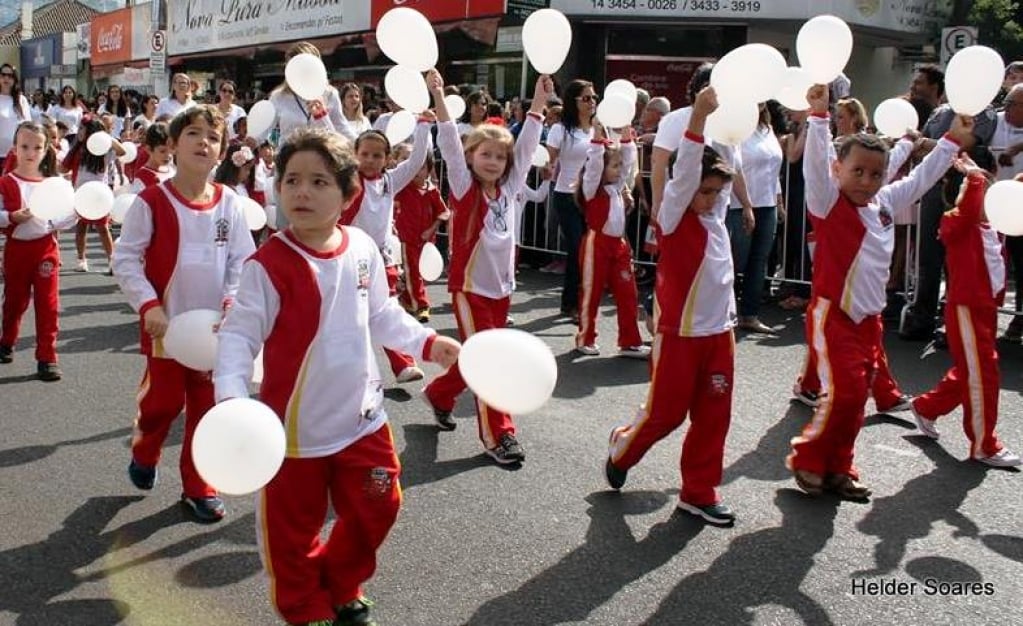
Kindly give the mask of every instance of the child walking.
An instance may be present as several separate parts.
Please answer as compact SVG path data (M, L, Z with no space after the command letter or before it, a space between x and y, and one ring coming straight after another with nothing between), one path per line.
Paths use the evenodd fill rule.
M354 142L356 157L359 163L360 191L341 216L340 224L354 226L366 232L377 244L383 257L392 297L397 295L400 257L400 243L394 231L394 205L395 195L409 184L423 165L429 148L430 118L422 117L417 125L412 153L409 158L389 169L385 169L391 149L389 141L383 133L370 130L359 135ZM424 375L412 355L397 352L384 348L397 383L405 383L423 379Z
M466 137L464 146L444 104L444 82L437 70L430 70L426 81L433 96L438 118L438 145L447 167L452 215L450 226L450 262L448 270L448 286L460 334L463 340L479 331L504 327L515 282L514 266L516 225L515 198L523 186L530 167L530 159L539 144L543 105L554 92L550 76L542 75L537 80L532 107L517 142L505 128L487 124L476 127ZM525 452L515 436L515 426L510 415L487 405L476 399L479 435L487 454L500 464L516 464L525 461ZM428 384L423 393L433 409L437 425L444 430L454 430L456 426L451 414L458 396L467 387L456 363L444 374Z
M844 498L859 500L869 497L871 490L859 481L859 475L853 463L855 442L864 420L864 407L879 356L883 330L881 314L886 304L886 290L894 245L893 207L910 206L943 176L960 145L971 139L972 118L960 118L924 161L903 179L884 185L888 147L874 135L852 134L842 142L835 161L829 166L830 137L827 86L815 85L806 94L812 108L806 142L804 164L807 210L815 219L816 244L811 304L807 316L807 338L822 390L813 417L793 443L787 462L799 487L813 496L829 490Z
M73 226L78 219L72 210L67 217L55 223L33 216L27 204L32 193L45 177L56 175L56 150L42 126L31 122L22 122L17 127L14 137L17 165L12 172L0 177L0 228L5 229L7 240L3 255L4 297L2 311L2 334L0 338L0 363L13 363L14 351L20 330L21 320L30 302L34 302L37 373L40 380L51 382L60 380L62 376L56 351L56 342L58 331L60 252L54 232Z
M287 455L279 472L259 495L257 532L276 610L289 624L372 625L361 585L374 574L377 553L396 518L400 506L399 465L383 404L382 381L374 356L374 342L421 356L449 367L456 361L460 344L416 323L389 294L390 286L376 242L359 229L337 225L340 213L360 193L356 159L339 135L308 127L293 132L278 152L275 183L280 209L286 213L290 227L273 235L245 265L236 299L220 331L215 383L217 401L247 396L253 360L263 345L266 370L259 396L282 417L287 433ZM338 519L325 543L319 539L330 502Z
M688 414L691 422L683 443L680 463L682 480L677 508L715 525L732 525L736 517L716 491L721 481L725 441L730 423L734 376L734 331L736 308L733 287L733 265L725 221L735 169L735 150L725 146L705 147L703 134L707 118L718 106L715 90L708 86L697 94L687 129L680 144L671 180L667 182L657 221L659 235L656 292L656 327L651 367L651 383L647 399L631 423L612 430L604 473L612 489L621 489L629 471L653 445L680 426Z
M404 287L399 295L400 302L409 313L413 315L422 323L430 322L430 305L424 281L419 269L420 258L425 244L435 242L438 228L450 215L437 187L433 182L434 160L429 152L424 163L411 182L395 196L395 225L402 247L402 262L404 269Z
M576 203L584 214L587 230L582 239L579 252L581 279L579 301L580 323L576 338L576 350L583 355L598 355L596 322L597 314L604 291L609 288L614 297L617 311L619 356L644 359L649 358L650 348L643 344L637 320L638 294L632 267L632 250L624 236L626 213L625 203L622 194L627 184L626 175L635 163L637 151L630 128L617 146L607 140L602 124L594 123L594 132L576 191Z
M919 429L926 436L937 440L936 419L962 405L963 410L963 429L970 442L970 457L990 466L1009 467L1022 465L1021 457L1005 448L995 432L998 415L999 375L998 353L996 347L997 309L1003 303L1006 285L1006 272L1003 245L998 235L987 222L983 205L989 173L964 155L955 161L954 167L966 176L957 201L947 198L954 207L941 217L939 235L946 248L946 267L949 277L946 293L945 321L953 365L934 389L913 400L913 413ZM994 170L994 158L987 152L988 170Z
M126 215L114 256L115 275L130 305L141 317L141 347L147 363L138 398L138 409L128 474L134 486L147 491L155 486L162 446L172 424L184 408L186 420L180 462L183 491L182 502L200 522L216 522L225 515L225 507L215 490L200 477L192 461L191 440L200 418L214 405L211 374L190 369L167 357L161 344L170 318L193 309L228 309L237 289L242 263L255 250L238 194L208 180L220 154L226 136L223 118L214 105L197 105L175 116L169 127L171 145L179 164L174 178L142 191Z
M155 122L148 127L145 134L145 145L148 156L143 167L137 169L135 173L135 179L132 184L132 193L138 193L149 187L157 185L174 176L175 172L172 162L173 154L170 144L169 126L163 122Z

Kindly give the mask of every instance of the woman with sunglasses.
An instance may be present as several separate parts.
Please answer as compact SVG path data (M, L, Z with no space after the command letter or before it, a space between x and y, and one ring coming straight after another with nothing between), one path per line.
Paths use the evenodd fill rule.
M113 137L118 139L122 136L126 120L130 118L131 113L127 101L118 85L110 85L107 90L106 95L106 102L99 106L97 110L98 115L109 114L113 116L113 127L111 133Z
M157 107L156 116L158 119L166 115L171 119L181 111L196 105L192 97L193 89L192 82L189 76L183 73L175 73L172 79L172 87L173 91L171 96L160 101Z
M0 66L0 167L13 146L15 133L20 123L31 120L30 106L28 100L21 92L17 72L12 65L6 63Z
M236 84L231 80L224 80L220 85L218 90L219 96L216 106L225 118L229 141L234 139L238 133L235 129L235 123L238 119L246 117L247 115L244 109L235 103L236 90L237 90Z
M595 114L598 98L591 82L576 78L568 84L564 93L561 121L553 126L547 135L547 148L550 154L551 165L558 172L553 193L553 207L566 247L566 255L561 306L561 314L578 324L579 314L578 309L580 281L579 248L585 228L585 221L574 200L574 193L593 135L592 120Z

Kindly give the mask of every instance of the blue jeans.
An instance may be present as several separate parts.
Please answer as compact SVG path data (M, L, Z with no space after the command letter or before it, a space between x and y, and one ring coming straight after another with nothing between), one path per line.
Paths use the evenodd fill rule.
M775 206L754 208L755 227L752 233L747 233L743 227L742 209L730 209L727 214L726 225L730 238L733 262L736 275L742 275L738 307L738 312L741 317L756 317L759 313L767 267L767 259L774 241L777 225L777 211ZM737 279L735 283L738 287L741 282Z

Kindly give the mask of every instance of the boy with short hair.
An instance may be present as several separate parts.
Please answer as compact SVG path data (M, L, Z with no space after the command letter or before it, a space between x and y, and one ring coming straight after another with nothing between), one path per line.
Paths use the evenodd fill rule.
M180 163L174 178L143 190L127 213L113 257L115 275L130 304L141 315L142 351L147 357L147 368L140 389L131 460L127 471L134 486L150 491L156 482L162 445L174 420L184 407L186 418L180 465L184 493L181 500L200 522L216 522L225 515L225 508L215 489L203 480L192 462L191 441L199 420L214 403L210 373L192 370L166 357L162 342L170 318L193 309L227 309L237 289L243 261L255 250L239 196L221 185L207 181L217 163L226 134L223 116L211 105L197 105L178 114L169 126L170 144Z
M172 164L172 151L170 145L170 130L167 124L163 122L154 122L145 132L144 144L146 157L145 165L135 171L132 192L139 193L144 189L160 183L174 176L174 170Z

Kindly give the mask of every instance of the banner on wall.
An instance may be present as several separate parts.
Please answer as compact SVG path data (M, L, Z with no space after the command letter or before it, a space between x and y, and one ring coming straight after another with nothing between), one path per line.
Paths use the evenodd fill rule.
M132 8L127 8L116 11L97 15L92 21L90 37L91 59L91 65L96 66L130 62L132 58Z
M634 57L630 56L616 57L610 55L606 61L606 74L608 82L615 79L628 79L638 87L645 89L652 97L663 96L669 99L673 109L689 104L686 93L687 86L698 65L710 59L698 58Z
M62 33L56 33L47 36L31 39L21 42L20 47L20 65L22 78L42 78L51 76L51 67L62 60Z
M372 13L371 28L375 28L381 17L388 11L394 8L403 7L415 9L424 15L432 23L480 18L485 17L499 16L505 14L505 0L372 0Z

